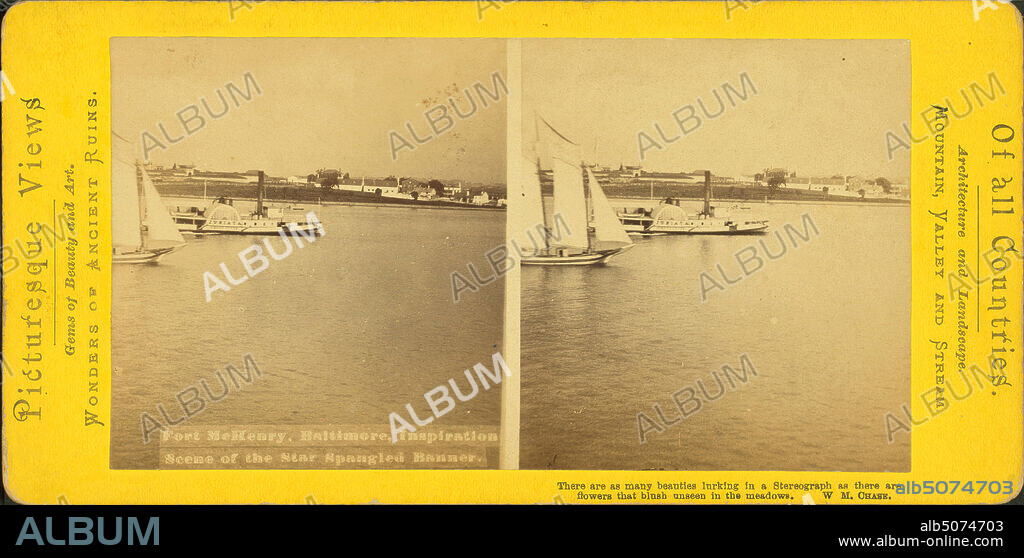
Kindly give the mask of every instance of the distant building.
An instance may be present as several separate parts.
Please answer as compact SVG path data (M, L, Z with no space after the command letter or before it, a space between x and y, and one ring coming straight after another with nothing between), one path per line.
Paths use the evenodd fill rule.
M846 190L847 185L845 177L834 177L830 178L818 177L810 178L809 187L810 190L821 191L828 189L830 193Z
M490 201L490 197L486 191L481 191L481 193L477 195L472 198L472 203L479 205L484 205Z
M865 192L866 197L887 197L888 195L882 185L874 181L870 181L862 187Z
M398 194L399 190L397 186L389 185L376 185L367 183L366 185L360 184L353 185L351 184L339 184L332 187L332 189L336 190L360 192L373 193L380 189L382 195L387 194Z
M847 188L853 191L858 191L866 185L867 181L864 177L858 176L848 176L847 179Z
M620 165L620 175L625 175L635 177L641 177L644 173L643 167L640 165L633 166L629 165Z
M315 174L315 182L322 183L327 180L337 180L339 181L345 176L340 169L318 169Z
M789 177L786 169L782 168L766 168L763 173L763 180L767 182L774 178L784 182L788 183Z
M791 189L801 189L822 192L827 189L830 195L841 195L848 190L847 181L846 177L796 177L790 176L787 180L785 187Z
M196 165L175 164L171 166L170 173L178 176L193 176L197 170L195 166Z
M349 179L344 179L343 182L333 186L332 189L337 190L370 193L374 193L379 189L382 195L394 196L399 194L400 190L400 186L392 180L382 179L372 179L360 178L359 180Z

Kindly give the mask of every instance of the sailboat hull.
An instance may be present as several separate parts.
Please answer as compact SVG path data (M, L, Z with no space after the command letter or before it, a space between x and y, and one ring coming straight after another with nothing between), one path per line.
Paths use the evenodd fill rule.
M142 264L149 263L153 264L158 263L159 259L165 255L178 249L181 246L174 246L169 248L151 249L116 254L118 253L113 254L112 259L113 263L118 264Z
M524 256L521 262L522 265L570 266L578 266L602 264L633 247L633 245L628 245L623 247L609 250L604 250L564 256L556 255L540 255Z

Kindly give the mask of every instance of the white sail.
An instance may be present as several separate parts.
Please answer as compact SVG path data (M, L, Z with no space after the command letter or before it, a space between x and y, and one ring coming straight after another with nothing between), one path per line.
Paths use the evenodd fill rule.
M554 188L554 198L552 220L552 228L554 236L562 238L554 243L561 246L585 249L589 248L588 237L586 207L582 171L578 163L574 163L563 154L565 150L553 150L552 161ZM560 226L560 221L565 223L567 230Z
M593 226L595 230L595 236L599 241L615 243L632 244L632 242L600 186L593 172L588 167L587 171L593 210Z
M537 252L547 249L545 226L552 227L550 220L545 220L539 173L539 167L536 161L523 158L520 163L522 189L520 196L518 228L522 230L515 231L519 247L524 253Z
M171 246L185 244L184 240L156 190L152 181L143 167L139 164L145 200L145 208L144 223L146 227L146 246L153 248L163 248Z
M112 194L112 244L119 251L132 251L137 249L142 245L139 190L135 164L122 160L116 154L112 160L111 190Z

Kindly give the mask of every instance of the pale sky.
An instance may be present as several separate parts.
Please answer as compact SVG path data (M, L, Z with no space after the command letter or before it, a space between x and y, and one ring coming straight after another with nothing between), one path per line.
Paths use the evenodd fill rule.
M261 168L271 175L305 175L321 167L339 168L356 176L409 176L461 179L478 182L505 182L506 97L465 120L456 119L450 131L413 151L399 150L397 162L392 161L388 132L394 129L413 142L405 126L410 121L421 139L431 132L423 111L479 81L492 92L492 72L506 76L505 41L492 39L286 38L116 38L111 40L112 122L114 132L138 143L141 157L142 131L149 131L169 148L150 150L150 160L159 164L188 163L205 170L242 171ZM156 126L161 121L173 139L184 133L175 113L190 105L197 105L207 122L202 129L171 146ZM250 72L263 93L247 102L236 94L241 106L235 108L225 86L229 81L245 93L244 73ZM199 100L204 97L215 114L223 110L217 89L227 97L230 111L218 120L210 118ZM455 99L465 113L469 110L469 102L461 95Z
M584 158L607 165L639 163L638 133L641 129L664 146L664 150L646 149L644 167L657 171L708 169L721 176L752 174L770 166L783 167L802 176L861 175L899 180L909 175L909 150L898 150L892 163L886 157L885 131L893 129L902 137L901 124L910 120L910 42L901 40L851 40L605 39L523 40L523 138L533 138L533 112L537 112L569 138L583 145ZM693 105L702 121L700 129L666 146L652 124L658 122L668 139L680 134L671 112L685 105ZM721 87L726 81L742 94L741 73L747 74L759 93L743 101L733 94L737 107L731 107ZM712 116L720 110L714 91L720 95L726 111L715 119L707 119L696 101L699 96Z

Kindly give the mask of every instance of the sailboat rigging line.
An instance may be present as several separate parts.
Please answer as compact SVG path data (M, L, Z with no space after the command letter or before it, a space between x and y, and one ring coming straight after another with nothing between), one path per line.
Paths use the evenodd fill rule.
M559 137L565 141L576 146L580 145L567 138L559 132L541 116L537 115L537 119L538 118L554 133Z
M121 153L116 149L112 148L111 153L113 159L127 165L135 165L138 159L127 158Z
M580 166L580 162L578 162L551 154L550 157L573 167Z

